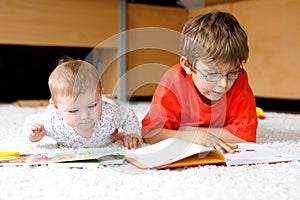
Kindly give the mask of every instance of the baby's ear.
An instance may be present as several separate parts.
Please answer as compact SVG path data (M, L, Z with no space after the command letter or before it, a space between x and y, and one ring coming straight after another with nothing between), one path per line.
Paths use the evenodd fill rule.
M50 103L54 109L58 110L58 107L56 103L54 103L51 99Z
M56 109L57 109L57 105L53 102L52 98L49 99L49 104L51 105Z
M187 75L188 73L188 75L192 74L191 66L192 68L191 64L190 64L185 56L181 56L180 59L180 64L185 71Z
M57 110L58 110L58 108L56 104L52 104L53 108Z

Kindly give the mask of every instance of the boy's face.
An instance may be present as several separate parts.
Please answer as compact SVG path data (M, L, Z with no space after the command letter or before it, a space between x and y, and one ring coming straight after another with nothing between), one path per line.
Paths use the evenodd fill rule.
M193 80L195 85L199 91L203 95L207 98L213 101L216 101L220 99L233 85L236 79L231 78L237 76L238 70L238 68L229 66L229 65L224 64L219 64L215 66L208 66L203 63L199 61L195 64L196 72L192 74Z
M93 132L95 124L100 118L102 113L102 100L101 91L99 88L95 93L95 89L90 89L79 95L76 101L74 103L72 97L60 98L59 103L57 103L56 107L63 117L65 122L74 129L81 135L91 134Z

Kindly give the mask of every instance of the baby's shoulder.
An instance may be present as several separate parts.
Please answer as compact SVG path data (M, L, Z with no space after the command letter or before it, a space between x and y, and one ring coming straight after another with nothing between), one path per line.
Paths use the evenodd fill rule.
M102 101L102 114L105 115L113 115L120 112L120 107L117 105L111 104L105 101Z

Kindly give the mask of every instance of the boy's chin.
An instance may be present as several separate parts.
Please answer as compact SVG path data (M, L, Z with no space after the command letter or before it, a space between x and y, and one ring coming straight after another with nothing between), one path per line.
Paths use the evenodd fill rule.
M223 97L224 93L220 94L222 93L218 94L212 94L209 96L207 98L212 101L217 101L221 99Z

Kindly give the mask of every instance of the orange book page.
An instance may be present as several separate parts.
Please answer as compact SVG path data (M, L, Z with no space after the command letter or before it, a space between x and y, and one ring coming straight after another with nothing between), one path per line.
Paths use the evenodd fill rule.
M219 152L215 150L211 150L213 151L210 151L194 154L190 156L174 162L167 164L159 166L153 167L149 167L143 163L130 157L126 157L126 160L135 166L142 169L153 168L159 169L170 168L178 168L192 166L206 165L213 164L222 165L226 165L226 160L224 156Z
M157 169L170 168L175 168L184 167L195 166L204 165L217 164L226 165L225 158L222 154L216 151L210 151L205 157L201 156L198 155L200 154L196 154L181 160L163 166L157 167Z

